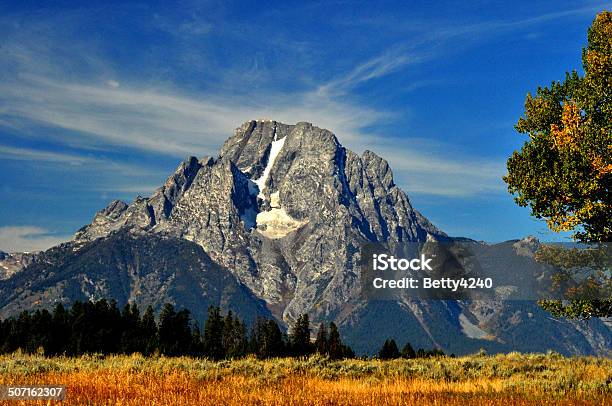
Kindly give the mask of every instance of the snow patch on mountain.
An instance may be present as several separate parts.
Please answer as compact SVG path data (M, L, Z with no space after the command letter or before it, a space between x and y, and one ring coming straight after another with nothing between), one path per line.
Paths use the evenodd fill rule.
M257 186L259 191L258 196L259 198L264 199L265 197L263 193L264 189L265 189L267 180L272 169L275 161L282 149L286 139L286 137L281 138L283 139L278 140L276 130L274 136L274 140L271 144L268 160L265 168L263 174L259 178L254 180L254 182Z
M307 223L307 221L303 221L297 220L291 217L280 204L280 193L276 192L270 195L270 200L271 210L258 213L256 219L256 223L261 234L269 238L275 239L284 237Z

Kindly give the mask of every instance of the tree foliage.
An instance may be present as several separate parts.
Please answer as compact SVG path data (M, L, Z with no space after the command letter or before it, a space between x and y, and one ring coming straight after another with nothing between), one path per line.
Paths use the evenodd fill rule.
M520 206L530 206L533 216L546 219L549 228L555 231L572 231L577 239L584 242L609 241L612 233L612 200L610 190L612 179L612 12L601 12L595 19L588 33L588 44L582 55L584 75L580 75L575 71L566 74L564 82L552 82L550 86L538 88L535 95L529 94L526 99L524 116L519 119L516 129L529 137L520 151L514 152L507 162L508 174L504 177L510 192L516 195L515 200Z
M600 244L578 248L567 248L557 245L547 244L541 246L536 253L535 259L557 267L553 276L552 293L564 299L544 300L539 301L540 306L556 317L580 318L587 319L593 317L607 317L612 315L612 299L606 299L612 297L612 282L610 262L612 247L608 244Z
M427 350L420 347L416 352L409 342L406 343L400 352L394 339L386 339L378 353L378 358L382 360L387 360L400 358L410 359L419 358L442 357L446 356L442 350L438 349ZM450 357L454 357L453 353Z
M612 234L612 195L610 191L612 180L612 13L605 11L597 15L588 32L588 44L582 51L583 75L575 71L567 74L563 82L552 82L550 86L538 88L535 95L527 94L524 116L519 119L515 129L529 137L519 152L515 151L507 162L508 173L504 178L510 192L515 195L515 201L521 206L530 208L533 216L545 219L549 228L556 232L572 232L576 240L589 243L610 242ZM612 299L587 299L584 290L595 285L592 279L585 281L581 298L565 300L542 300L539 305L556 316L589 318L593 316L604 317L612 315ZM562 269L569 270L575 268L581 264L577 261ZM603 274L603 284L610 281L609 271Z

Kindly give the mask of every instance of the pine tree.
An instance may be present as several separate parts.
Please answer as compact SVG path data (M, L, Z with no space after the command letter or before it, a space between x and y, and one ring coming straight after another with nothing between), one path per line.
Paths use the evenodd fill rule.
M290 338L291 351L294 356L306 356L312 353L312 346L310 340L310 333L309 318L307 314L304 314L299 316L295 324L291 333Z
M152 306L149 305L146 310L142 318L140 330L139 344L140 352L144 355L149 355L154 353L158 347L158 329L155 320L155 315Z
M286 346L283 337L282 333L277 323L273 320L266 320L265 325L263 344L261 348L261 352L262 358L280 357L286 355Z
M238 317L231 318L231 312L229 312L224 321L223 339L224 343L225 357L230 359L242 357L247 353L248 342L246 334L246 326L240 321Z
M234 354L229 354L233 352L236 336L235 338L234 320L233 315L231 309L227 314L223 321L222 338L222 344L224 355L230 357L234 357Z
M166 303L162 309L160 314L159 331L159 349L161 354L172 355L175 351L175 346L176 338L174 328L174 320L176 316L176 312L172 304Z
M248 341L247 350L247 354L252 355L258 356L259 352L260 345L259 316L252 326L250 330Z
M192 347L192 329L191 316L190 311L186 309L181 309L176 315L174 325L175 332L176 342L175 344L176 348L174 352L175 355L183 355L188 354Z
M139 310L135 303L131 304L127 303L124 308L121 315L122 323L122 331L120 347L120 352L127 354L131 354L140 350L139 346L140 324L141 323Z
M223 345L223 320L221 316L219 307L210 306L208 312L208 317L205 323L204 332L204 352L206 356L212 359L217 360L224 358L225 355Z
M197 323L193 323L192 329L190 349L189 353L192 356L200 357L200 356L204 355L204 351L203 342L200 329Z
M339 331L335 323L331 322L330 325L328 344L328 354L330 358L334 360L341 359L344 357L344 350Z
M417 357L415 351L409 342L407 342L403 348L401 352L401 355L403 358L410 359Z
M328 335L327 328L324 322L321 322L317 335L315 342L315 346L317 353L323 355L327 355L329 351Z
M68 345L71 340L71 325L68 318L68 313L62 304L58 303L54 308L52 316L51 339L49 346L46 350L47 354L52 355L58 355L68 351Z
M387 360L392 359L399 358L400 354L396 342L392 339L387 339L384 343L378 355L380 360Z
M353 350L350 346L346 345L343 344L342 347L343 358L355 358L355 354Z
M44 309L33 312L24 311L19 316L0 321L0 353L13 352L19 348L30 353L43 349L45 354L52 355L62 354L77 355L88 353L100 353L104 354L141 352L144 356L157 352L171 356L189 355L196 356L205 355L213 359L236 358L252 353L261 359L291 355L304 356L315 348L309 341L310 334L308 315L299 316L290 338L283 333L276 321L258 318L251 331L250 340L247 336L245 323L230 312L223 318L218 307L210 307L203 333L193 321L187 308L177 312L172 304L165 304L160 313L159 324L156 323L154 309L149 305L141 318L139 308L133 303L125 306L120 313L115 302L102 300L97 302L75 302L68 311L59 303L51 314ZM317 336L317 350L335 359L355 356L351 348L342 343L339 332L335 324L331 322L328 334L326 326L322 323ZM115 337L115 343L109 344L102 341L103 337Z

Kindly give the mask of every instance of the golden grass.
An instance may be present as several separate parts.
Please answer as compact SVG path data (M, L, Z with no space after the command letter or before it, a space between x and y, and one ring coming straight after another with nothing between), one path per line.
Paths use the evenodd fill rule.
M251 358L231 361L215 362L184 357L178 358L126 356L68 358L64 357L52 358L15 354L0 357L0 384L67 384L66 405L186 405L190 404L211 405L362 405L428 404L447 405L533 405L584 404L603 405L612 404L612 360L604 358L565 358L558 355L507 355L388 361L359 360L331 361L316 356L306 359L280 359L261 361ZM13 401L4 404L34 404Z

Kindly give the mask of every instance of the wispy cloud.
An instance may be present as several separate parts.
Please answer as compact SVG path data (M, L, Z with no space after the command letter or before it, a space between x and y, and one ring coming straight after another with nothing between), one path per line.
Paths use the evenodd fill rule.
M38 150L27 148L23 148L0 145L0 159L25 161L34 160L48 162L66 163L72 165L80 165L90 160L90 158L80 155Z
M68 240L71 236L67 235L55 235L48 230L40 227L32 226L4 226L0 228L0 250L7 252L30 252L44 250Z
M463 151L455 146L439 142L417 138L391 138L383 136L372 136L353 145L354 149L359 150L368 149L387 160L393 171L396 183L410 195L422 195L452 198L472 198L476 196L483 197L488 195L505 193L506 188L501 177L506 173L505 158L483 157L469 152Z
M374 25L386 29L390 27L395 27L400 30L405 30L411 34L408 40L398 42L386 48L379 54L359 64L347 73L329 81L318 88L318 92L333 95L342 95L362 83L391 74L409 66L423 63L442 55L448 55L475 44L489 41L498 36L507 34L545 23L566 18L584 15L592 15L606 7L604 3L543 14L527 18L515 20L502 20L460 25L446 24L441 27L435 22L414 21L409 24L392 23L394 17L378 18L349 22L343 20L343 24L365 25L369 26ZM607 7L612 6L609 2Z
M348 136L359 134L362 128L372 124L383 117L384 113L365 107L343 102L313 92L287 95L275 93L268 94L260 100L246 101L240 97L236 99L210 95L201 98L176 94L171 90L131 87L110 87L105 84L89 85L71 83L34 76L23 76L18 83L5 82L0 84L0 100L6 101L6 112L8 116L24 118L36 123L41 123L71 130L65 137L79 137L82 144L88 139L93 147L101 142L113 145L121 145L183 157L190 154L213 154L233 129L243 122L254 118L269 117L288 122L316 120L319 125L328 126Z
M38 163L43 162L59 164L68 171L72 166L80 172L87 171L95 171L99 172L101 170L115 172L132 176L147 175L158 175L165 174L160 169L153 167L133 164L84 154L72 153L67 153L30 148L9 146L0 144L0 160L25 161ZM69 164L69 167L64 166Z
M357 66L348 73L326 83L318 88L317 92L322 94L338 96L347 92L359 84L388 75L399 70L407 65L421 63L433 55L426 55L423 51L417 52L413 46L410 50L406 50L404 45L396 49L388 50L382 54L366 61Z

